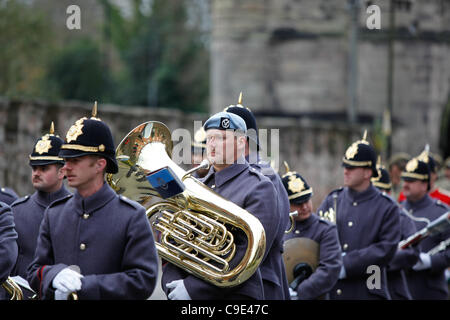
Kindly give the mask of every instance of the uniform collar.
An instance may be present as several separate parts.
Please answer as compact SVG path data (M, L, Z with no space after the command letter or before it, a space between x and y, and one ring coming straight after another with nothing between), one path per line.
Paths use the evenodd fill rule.
M90 213L102 207L107 203L111 201L116 194L110 186L105 182L104 182L103 186L97 192L90 196L86 198L84 198L76 191L74 195L74 199L77 207L81 209L80 211L77 210L80 215L84 213Z
M353 202L362 202L370 199L380 192L371 184L370 185L365 191L359 192L354 191L347 187L345 187L347 197Z
M300 231L303 231L309 228L318 218L314 212L312 212L310 216L306 219L302 221L297 221L297 229L300 229Z
M404 206L407 210L412 209L415 211L426 207L433 203L433 201L429 195L427 193L423 198L415 202L411 202L407 200L404 201Z
M62 198L70 193L65 187L63 184L62 186L58 191L51 193L49 193L41 191L37 191L36 190L34 200L40 205L44 207L48 206L54 201Z
M219 187L236 176L249 167L248 161L243 159L222 170L217 173L212 165L208 173L203 180L206 185L210 179L214 176L214 183L216 187Z

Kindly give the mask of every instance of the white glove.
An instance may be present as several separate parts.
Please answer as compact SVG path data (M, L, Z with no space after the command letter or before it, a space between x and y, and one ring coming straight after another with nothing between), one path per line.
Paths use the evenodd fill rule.
M192 300L187 291L184 284L183 280L174 280L166 285L167 288L172 289L169 294L168 297L169 300Z
M412 267L414 269L412 270L418 271L427 269L431 268L431 258L429 254L423 252L421 253L420 254L420 258L418 262Z
M297 291L296 291L289 287L289 291L291 299L292 298L297 298L298 294Z
M81 288L81 279L83 275L69 268L65 268L58 273L55 277L52 282L52 286L57 290L61 291L68 294L80 290Z
M57 300L68 300L69 295L70 294L64 291L62 291L58 289L56 291L55 289L54 299Z
M346 278L346 271L344 266L342 265L339 276L339 279L343 279Z

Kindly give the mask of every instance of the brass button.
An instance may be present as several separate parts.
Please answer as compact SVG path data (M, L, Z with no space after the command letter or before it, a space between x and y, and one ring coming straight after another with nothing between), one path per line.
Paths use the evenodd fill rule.
M88 214L83 214L83 219L85 219L85 220L89 218L91 216Z
M353 226L353 222L351 221L349 221L348 224L349 227L352 227Z
M343 247L344 251L345 250L348 248L348 244L344 244Z
M80 245L80 250L85 250L86 249L86 245L83 243L81 244Z
M357 206L357 202L353 202L353 206Z
M336 293L338 294L336 295L341 295L342 294L342 290L341 289L337 289Z

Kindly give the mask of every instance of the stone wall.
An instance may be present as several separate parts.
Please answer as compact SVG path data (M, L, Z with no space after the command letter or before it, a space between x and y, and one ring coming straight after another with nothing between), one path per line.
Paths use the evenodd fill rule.
M341 160L347 146L357 138L361 137L362 127L349 127L344 123L333 123L300 119L257 116L259 129L267 129L267 135L260 135L262 144L267 152L262 152L266 160L274 159L281 175L285 172L282 162L287 161L291 168L301 173L313 187L315 194L314 201L317 206L330 190L340 185L342 179ZM0 186L7 186L12 188L21 196L34 192L30 180L31 171L28 162L28 157L37 139L48 132L52 120L55 124L55 133L64 138L67 131L74 122L80 118L91 114L93 104L74 101L64 101L56 103L34 100L24 101L0 99ZM184 113L180 111L154 108L109 105L98 103L98 116L110 126L117 146L129 131L145 121L160 121L166 124L172 132L179 128L187 129L193 137L194 121L204 121L208 118L207 114ZM174 141L174 146L182 141Z

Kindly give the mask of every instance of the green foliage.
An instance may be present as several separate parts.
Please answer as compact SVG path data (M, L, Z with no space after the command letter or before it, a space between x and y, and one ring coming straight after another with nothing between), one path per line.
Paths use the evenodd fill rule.
M41 94L39 85L45 73L45 57L49 51L51 35L50 28L46 24L45 17L35 12L27 5L17 1L0 0L0 95L13 97L18 96L35 96Z
M450 156L450 142L449 144L450 138L450 95L449 93L448 101L444 108L443 113L441 118L440 143L439 142L440 148L443 152L444 159L445 158L449 156Z
M109 78L108 70L104 68L100 50L93 40L87 38L76 41L59 51L50 62L46 79L47 91L60 98L93 101L99 99L103 100L106 95L109 88Z

